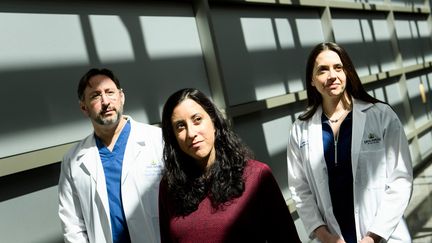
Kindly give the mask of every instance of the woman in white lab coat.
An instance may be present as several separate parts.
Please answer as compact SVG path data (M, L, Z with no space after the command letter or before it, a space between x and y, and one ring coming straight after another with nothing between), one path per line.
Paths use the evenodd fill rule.
M364 89L347 52L339 45L327 42L317 45L309 55L306 70L306 81L308 100L308 106L305 112L301 114L292 127L287 152L289 188L304 226L311 238L316 238L321 242L390 242L412 242L403 217L404 210L408 204L412 190L412 167L408 144L402 124L395 113L389 105L370 96Z

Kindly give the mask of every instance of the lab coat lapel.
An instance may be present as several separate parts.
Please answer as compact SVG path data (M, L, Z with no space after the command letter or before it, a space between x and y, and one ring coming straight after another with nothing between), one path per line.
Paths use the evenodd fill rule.
M360 100L353 99L353 113L352 136L352 146L351 150L352 150L351 154L352 158L352 165L353 177L355 181L358 163L359 155L361 147L363 135L365 127L366 119L366 114L364 111L372 105L371 103L367 103Z
M322 125L321 121L322 109L320 105L317 109L310 122L309 129L308 140L310 144L309 149L309 153L311 166L314 173L315 178L319 179L319 181L323 180L327 181L327 176L323 177L324 174L327 175L327 173L322 173L326 168L326 164L324 160L323 154L324 154L323 148L322 135Z
M97 182L97 177L98 173L97 168L97 161L101 161L100 160L97 148L95 142L94 136L91 136L86 139L83 145L83 149L81 150L79 156L78 154L77 159L80 163L80 167L93 179L93 181Z
M145 131L138 131L139 128L132 119L128 118L131 120L131 128L124 155L122 169L122 184L125 182L131 169L135 168L134 163L139 163L144 161L140 161L136 159L142 151L142 149L145 144L144 140L142 138L142 133Z
M95 185L96 193L95 197L99 197L103 211L104 211L105 215L109 217L109 208L107 191L105 177L101 160L99 154L98 148L97 148L94 136L92 135L91 137L87 138L84 144L84 148L81 153L77 158L80 163L80 167L87 173L88 173L92 180L92 189ZM97 202L97 198L93 199Z

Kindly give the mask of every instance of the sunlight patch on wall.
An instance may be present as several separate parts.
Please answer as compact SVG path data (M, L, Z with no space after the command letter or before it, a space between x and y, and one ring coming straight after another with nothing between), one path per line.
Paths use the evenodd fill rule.
M386 19L374 19L373 21L372 19L372 24L374 32L375 41L388 41L391 39L391 35L390 33L388 24Z
M396 20L395 23L395 29L397 37L401 43L400 45L403 49L403 47L409 45L404 43L407 43L414 44L419 36L419 34L416 27L415 28L415 23L414 21L402 20ZM417 54L417 48L415 48L416 53L412 51L412 48L407 47L406 49L409 49L409 51L407 50L408 54L402 53L403 59L403 65L406 66L417 64L421 60L421 56L417 55L413 55L414 53ZM418 45L414 47L419 47Z
M364 51L370 53L366 55L361 51L351 53L353 59L354 55L361 58L363 64L357 67L357 71L360 76L391 70L396 67L395 58L393 54L391 42L391 35L387 21L383 15L364 15L354 19L346 18L344 14L339 14L343 18L336 18L332 20L332 23L336 42L347 46L354 45L364 44ZM379 65L372 64L378 60Z
M293 34L292 29L289 23L288 19L275 19L276 29L280 47L283 49L295 48L295 46Z
M7 13L0 13L0 70L11 70L70 65L85 65L89 63L85 42L78 15L62 14L41 14Z
M269 18L241 18L240 20L244 39L246 47L248 51L257 51L283 49L293 48L295 47L292 29L289 23L288 19L278 18L273 20Z
M385 101L386 99L386 98L383 87L379 87L381 88L377 88L373 90L368 91L368 95L369 94L374 97L380 100Z
M414 29L416 27L418 28L420 37L426 38L430 38L432 33L432 30L430 26L429 25L427 20L422 20L420 21L415 21L417 22L411 21Z
M414 21L402 20L395 20L395 28L398 39L402 40L407 39L417 38L419 34L415 25L415 23Z
M274 156L280 154L285 154L287 149L287 145L289 132L292 125L292 120L290 116L286 116L268 121L269 122L264 122L262 126L263 128L265 139L265 143L267 147L268 152L270 156Z
M362 36L364 41L369 41L367 42L373 41L372 28L367 19L361 19L360 21L361 25L361 29L363 36Z
M196 23L194 17L169 17L147 16L140 17L140 22L142 26L144 40L146 49L150 58L157 59L175 57L180 57L201 56L202 52Z
M403 65L406 66L418 64L423 62L432 60L432 46L428 40L431 35L431 30L429 29L427 21L423 20L408 20L403 19L399 20L395 20L395 28L396 32L401 48L403 48L404 52L402 50L403 61Z
M6 157L19 154L63 144L82 139L92 132L92 127L88 120L82 119L79 121L56 125L47 126L32 130L28 130L20 132L15 131L10 134L3 134L0 138L0 158Z
M251 52L254 51L273 50L277 49L274 30L272 22L270 18L241 18L240 21L244 39L247 50Z
M2 242L13 242L17 243L22 242L62 242L62 228L57 214L58 206L58 199L57 201L58 190L58 186L53 186L31 193L5 201L0 204L0 214L3 218L9 220L0 220L0 233ZM29 179L29 181L19 183L33 183ZM44 219L43 223L41 223L40 219ZM24 235L22 229L26 229ZM29 235L31 235L31 240L28 239Z
M302 47L308 47L315 46L320 40L324 40L324 33L323 35L321 20L319 19L306 19L298 18L300 19L296 19L296 24L298 32L298 36Z
M430 39L432 35L432 26L430 26L427 20L420 20L422 21L417 21L415 25L418 29L419 30L419 34L421 38L426 40L424 44L422 45L425 45L423 50L423 54L425 59L425 61L432 61L432 46L430 40Z
M363 29L371 29L366 26L363 26L363 23L358 19L333 19L332 22L335 36L338 36L337 41L341 43L355 43L359 41L364 40L370 39L371 34L370 30L365 33L364 34Z
M131 61L135 61L134 51L131 40L131 37L129 32L125 25L122 21L119 16L110 16L92 15L89 17L96 48L97 54L101 62L108 62Z
M424 134L423 134L418 138L419 140L418 142L421 154L424 158L428 156L432 153L432 145L431 147L432 141L432 132L428 132Z
M406 81L408 96L412 107L411 110L414 116L415 126L420 127L427 124L430 120L430 109L428 105L422 101L420 90L420 84L423 83L423 80L426 80L426 75L418 75L420 76L415 76L407 79ZM429 92L429 85L422 85L423 89L427 95ZM427 99L424 100L427 102Z
M398 83L393 83L384 87L387 100L386 98L386 100L390 105L395 106L399 104L402 104L403 102L401 91Z
M293 78L289 80L287 80L287 84L288 90L290 93L297 92L304 90L305 90L305 84L301 78L300 77L298 78Z
M255 89L256 93L256 96L257 100L265 99L274 96L286 94L286 90L285 86L283 82L278 82L281 81L276 79L274 80L266 80L263 78L264 81L261 83L266 84L260 86Z

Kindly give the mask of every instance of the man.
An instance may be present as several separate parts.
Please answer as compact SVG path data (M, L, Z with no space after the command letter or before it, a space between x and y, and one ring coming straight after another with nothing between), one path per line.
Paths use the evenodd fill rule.
M162 166L162 153L163 147L161 130L157 127L136 122L132 118L123 115L123 107L125 100L125 95L121 88L119 81L109 69L90 69L80 80L78 88L78 95L80 108L85 115L90 118L94 132L71 149L63 158L59 183L59 214L62 224L65 242L93 242L97 243L138 242L147 242L151 243L160 241L158 213L158 190Z

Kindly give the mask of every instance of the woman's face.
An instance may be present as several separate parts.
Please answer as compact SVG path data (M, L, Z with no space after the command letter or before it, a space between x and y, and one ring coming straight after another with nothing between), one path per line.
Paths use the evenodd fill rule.
M174 108L171 118L171 122L173 129L175 135L180 148L183 152L195 159L203 168L207 168L215 161L215 150L214 146L215 140L215 130L213 122L208 113L197 103L191 99L185 99Z
M339 97L344 94L346 87L346 74L345 74L342 62L339 56L336 52L329 50L325 50L320 53L316 58L312 76L312 85L316 88L323 98L323 99Z

